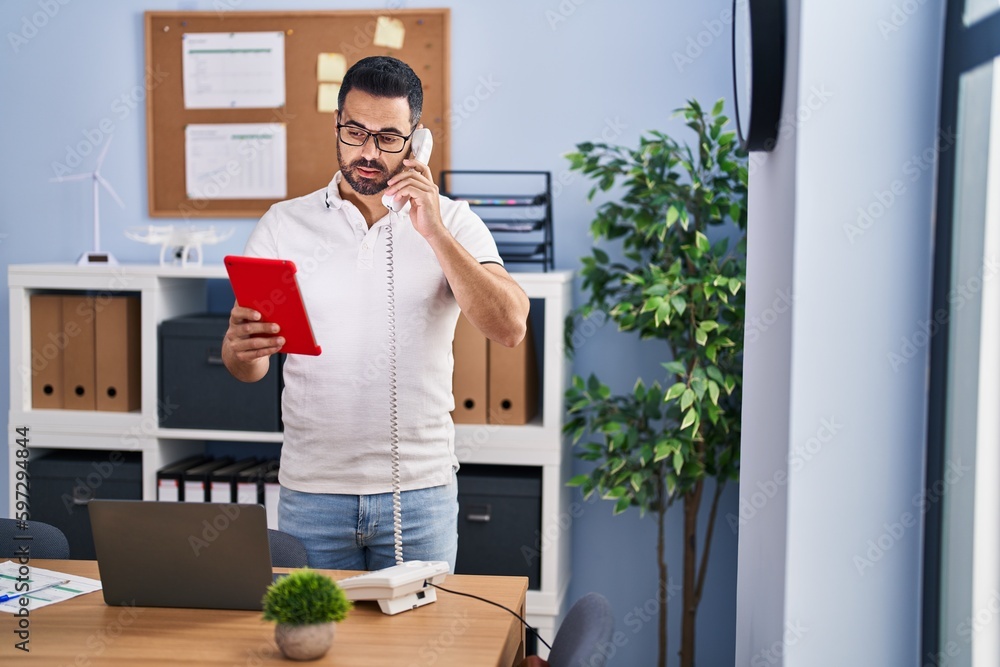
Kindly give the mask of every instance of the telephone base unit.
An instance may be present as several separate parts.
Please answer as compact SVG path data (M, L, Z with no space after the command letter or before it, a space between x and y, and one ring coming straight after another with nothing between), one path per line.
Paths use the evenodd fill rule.
M392 615L426 605L436 601L436 590L430 585L441 583L450 571L449 563L441 561L410 561L398 565L345 578L337 582L349 600L355 601L368 600L377 600L383 613Z
M393 615L429 604L436 601L436 590L429 586L419 591L399 598L389 599L381 599L378 601L381 611L387 615Z

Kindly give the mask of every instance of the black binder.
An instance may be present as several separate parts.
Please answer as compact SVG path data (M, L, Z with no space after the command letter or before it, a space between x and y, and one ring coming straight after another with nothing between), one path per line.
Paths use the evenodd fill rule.
M209 481L211 473L215 470L232 463L232 457L226 456L218 459L212 459L188 469L184 474L184 502L209 502L210 490Z
M255 466L243 470L238 473L237 488L237 502L245 504L264 504L265 500L264 493L264 481L268 472L278 468L279 463L277 459L263 461Z
M237 499L237 489L238 473L259 463L255 457L250 457L232 463L212 471L209 477L209 501L216 503L234 503Z
M206 455L194 455L163 467L157 471L157 499L163 501L184 501L184 474L188 469L210 460Z

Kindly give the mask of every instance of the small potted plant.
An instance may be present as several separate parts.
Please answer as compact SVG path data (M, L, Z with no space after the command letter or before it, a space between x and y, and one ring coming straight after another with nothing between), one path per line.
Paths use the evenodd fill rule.
M269 586L263 600L263 619L276 622L275 640L285 658L296 660L312 660L320 658L328 651L334 636L334 624L344 619L352 606L342 590L330 577L308 568L304 568L293 572Z

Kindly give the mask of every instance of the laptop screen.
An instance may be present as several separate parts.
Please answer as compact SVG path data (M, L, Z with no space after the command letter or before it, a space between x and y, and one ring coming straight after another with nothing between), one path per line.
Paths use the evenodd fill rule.
M88 505L105 602L110 605L261 610L263 596L272 578L265 508L259 505L227 503L187 503L93 499Z

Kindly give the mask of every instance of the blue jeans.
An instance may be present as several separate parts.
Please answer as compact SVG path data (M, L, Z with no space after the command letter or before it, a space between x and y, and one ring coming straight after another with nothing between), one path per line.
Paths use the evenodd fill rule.
M279 498L279 529L298 538L306 547L310 567L321 569L376 570L395 565L393 530L392 494L354 495L303 493L281 486ZM401 492L402 540L404 560L446 560L453 572L457 551L457 483L454 477L449 485Z

